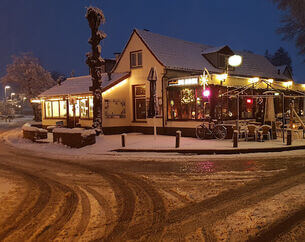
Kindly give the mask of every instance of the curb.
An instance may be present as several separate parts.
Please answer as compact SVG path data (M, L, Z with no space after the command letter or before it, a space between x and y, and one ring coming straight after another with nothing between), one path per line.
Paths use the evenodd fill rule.
M252 153L273 152L279 152L297 150L305 149L305 145L301 145L297 146L278 147L272 148L258 148L238 149L240 148L232 149L208 149L210 150L204 149L127 149L129 148L123 149L117 149L111 151L115 152L139 152L160 153L172 153L193 154L209 154L207 155L214 154L239 154Z

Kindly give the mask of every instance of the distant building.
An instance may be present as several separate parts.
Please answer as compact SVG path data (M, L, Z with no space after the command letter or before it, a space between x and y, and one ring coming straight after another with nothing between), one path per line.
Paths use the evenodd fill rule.
M177 129L182 130L185 135L194 135L194 129L205 117L218 118L225 120L234 120L237 116L236 104L237 99L226 97L219 98L221 94L238 87L249 85L255 80L272 80L273 84L283 91L295 90L304 91L303 85L294 83L291 76L284 71L280 71L267 60L264 56L251 53L232 50L229 46L214 47L173 38L157 34L144 30L135 29L131 35L122 53L117 55L117 60L110 74L103 73L103 130L105 134L109 134L125 132L137 132L152 133L153 119L148 117L148 108L150 93L150 84L147 78L152 66L156 71L157 75L156 90L157 116L156 120L158 132L164 134L173 134ZM69 78L60 86L56 86L46 91L39 96L42 100L43 118L43 126L53 125L58 121L63 121L65 126L72 127L77 126L92 127L92 96L89 90L91 83L90 76ZM255 98L250 102L240 100L240 119L258 119L261 115L262 101ZM242 66L234 68L226 65L228 57L235 54L241 55L243 59ZM247 90L251 94L262 94L269 88L265 83ZM202 74L205 69L210 73L209 81L202 86ZM303 109L303 100L295 99L297 109ZM280 101L276 101L276 113L282 112ZM289 108L287 103L285 110ZM106 73L110 70L106 68ZM228 76L223 76L227 72Z

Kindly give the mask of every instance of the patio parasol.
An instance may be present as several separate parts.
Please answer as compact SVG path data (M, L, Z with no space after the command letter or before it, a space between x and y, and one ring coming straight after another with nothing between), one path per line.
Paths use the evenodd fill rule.
M273 122L277 119L275 117L274 102L274 98L272 97L267 97L266 100L265 107L264 122L269 121L269 122Z
M156 128L155 119L157 112L157 102L156 91L156 87L157 75L155 67L152 67L149 72L147 80L150 82L150 96L148 112L148 118L153 118L154 132L155 137L156 135Z
M156 91L156 87L157 75L156 71L154 67L152 67L149 72L147 80L150 82L150 96L149 105L148 114L148 118L152 118L156 116L157 112L157 108Z

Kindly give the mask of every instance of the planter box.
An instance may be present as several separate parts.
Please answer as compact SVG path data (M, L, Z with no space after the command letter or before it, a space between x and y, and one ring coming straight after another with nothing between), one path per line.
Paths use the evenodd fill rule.
M42 139L47 139L47 130L41 129L34 127L26 127L24 128L23 129L23 138L28 139L34 142L37 140Z
M72 148L81 148L85 146L95 144L96 140L96 136L95 132L92 132L92 130L74 129L60 128L57 128L53 129L53 142L61 143L68 146Z

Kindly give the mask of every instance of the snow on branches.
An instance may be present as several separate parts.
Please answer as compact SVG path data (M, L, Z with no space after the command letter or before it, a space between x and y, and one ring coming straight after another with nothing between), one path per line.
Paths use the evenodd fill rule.
M52 79L51 74L42 67L39 63L38 59L33 56L32 54L28 53L24 53L19 56L12 56L13 63L8 65L6 69L7 73L5 76L0 79L0 82L4 85L8 84L13 86L18 92L26 95L30 99L38 96L42 92L48 89L57 83Z

